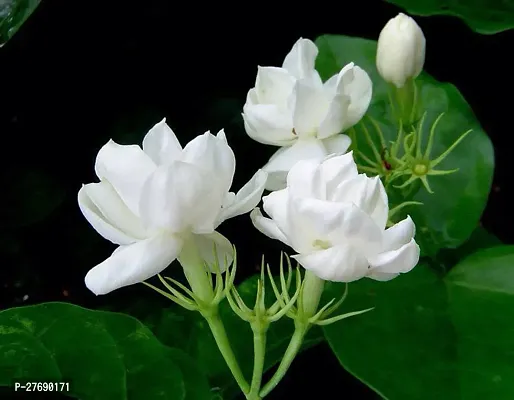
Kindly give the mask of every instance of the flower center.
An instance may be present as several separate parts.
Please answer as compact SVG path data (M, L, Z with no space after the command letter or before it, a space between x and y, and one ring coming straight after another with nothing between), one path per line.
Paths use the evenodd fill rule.
M427 174L428 170L428 166L424 164L415 164L413 168L413 173L418 176L422 176Z
M332 247L332 244L328 241L324 240L316 239L312 244L314 248L322 250L324 250L328 249Z

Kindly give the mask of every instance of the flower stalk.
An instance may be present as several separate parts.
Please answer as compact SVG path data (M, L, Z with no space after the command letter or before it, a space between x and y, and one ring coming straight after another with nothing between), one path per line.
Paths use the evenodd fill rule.
M337 310L346 298L348 285L347 284L343 295L336 303L334 298L324 306L318 310L322 295L325 285L325 281L310 271L306 271L305 275L301 283L300 290L296 307L291 307L291 312L287 315L294 320L295 329L285 352L274 375L264 386L258 395L263 398L267 395L278 385L285 375L297 355L301 349L306 335L313 325L327 325L349 317L361 314L371 310L369 309L343 314L330 318L328 317ZM287 258L289 266L291 261Z
M284 377L299 351L300 351L302 345L305 337L310 327L310 325L298 320L295 320L295 329L287 348L281 361L275 373L269 381L264 386L260 392L260 397L263 398L269 394L280 382Z
M233 290L237 260L237 256L234 248L233 263L231 267L225 262L226 269L225 280L223 278L219 261L215 262L213 266L215 277L214 286L211 274L197 247L190 242L185 246L179 258L191 290L172 278L159 276L160 280L170 293L164 291L148 283L143 282L148 286L186 309L199 312L206 321L222 356L242 392L246 394L250 392L250 386L244 376L232 348L222 320L219 314L219 304L223 298L227 296L227 291ZM214 259L219 260L216 246L213 250ZM181 291L174 287L171 283L178 287ZM263 357L264 352L261 351Z
M214 306L207 314L202 313L208 324L219 350L238 385L243 393L249 393L249 385L244 376L234 353L231 347L222 321L218 313L218 306Z
M403 86L399 87L392 85L390 86L390 90L395 94L397 106L396 107L391 104L395 120L400 121L405 127L410 128L415 124L417 118L418 100L418 91L416 83L414 79L408 78Z
M253 333L254 357L253 371L249 394L247 396L247 400L256 400L261 398L259 394L261 386L265 359L267 330L269 325L265 324L258 324L252 323L251 326Z
M187 241L178 259L183 268L184 273L187 280L197 301L206 305L211 304L215 296L212 283L211 273L207 269L204 261L201 257L197 247L195 246L194 241ZM209 308L207 307L201 307L200 310L203 308Z
M275 322L291 311L300 294L301 286L301 276L298 268L296 271L296 289L294 294L290 297L288 292L292 282L292 266L288 263L289 269L286 279L283 266L283 257L281 257L280 270L280 283L281 289L280 291L271 273L269 265L265 265L263 257L261 265L261 276L257 283L257 290L255 302L253 308L248 307L234 286L228 283L226 285L226 297L229 304L236 315L243 320L249 323L253 333L254 359L252 378L250 386L248 391L243 391L247 399L259 400L263 397L260 394L264 367L266 348L266 337L268 329L271 323ZM275 302L269 307L266 306L266 271L267 271L270 283L276 298ZM233 281L235 274L235 267L225 276L226 282Z

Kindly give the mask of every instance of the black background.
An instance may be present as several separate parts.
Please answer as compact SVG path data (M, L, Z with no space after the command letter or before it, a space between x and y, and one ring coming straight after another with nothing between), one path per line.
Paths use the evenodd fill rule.
M240 115L248 89L253 86L258 65L279 65L298 37L314 38L325 33L352 35L376 39L385 22L399 12L398 7L380 2L362 1L349 5L342 2L335 8L320 3L290 6L255 2L208 9L198 3L177 3L166 0L85 2L45 1L11 41L0 50L2 163L1 218L13 217L18 199L6 195L14 176L29 169L41 171L52 177L65 191L64 201L49 216L30 226L3 228L0 232L0 304L2 308L45 301L69 301L88 307L125 303L138 296L149 296L148 291L139 285L97 298L85 288L83 278L89 269L110 255L114 246L102 239L87 223L77 207L76 196L81 184L96 181L93 165L97 151L110 137L122 144L139 143L149 128L164 116L183 144L209 129L214 132L224 127L238 163L234 186L238 190L276 149L252 141L243 131ZM425 69L437 79L454 83L470 104L495 145L496 159L495 183L481 223L506 243L514 243L512 196L508 193L512 159L512 134L511 64L512 32L486 36L475 33L456 17L415 17L427 37L427 56ZM343 371L325 345L301 354L284 381L269 398L299 398L312 390L317 398L377 398L366 387ZM221 230L236 245L246 276L253 273L263 250L272 261L280 247L251 229L248 215L224 223ZM29 198L37 195L27 189L23 194Z

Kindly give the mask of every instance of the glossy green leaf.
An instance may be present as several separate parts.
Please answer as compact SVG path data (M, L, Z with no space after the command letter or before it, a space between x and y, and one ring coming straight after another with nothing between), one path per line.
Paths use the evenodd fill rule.
M8 309L0 313L0 386L12 385L14 379L33 380L70 381L70 395L86 400L91 399L174 399L208 399L210 394L206 381L185 354L176 349L171 349L161 344L141 322L127 315L86 309L66 303L45 303L39 305ZM185 391L193 387L194 391Z
M375 307L375 309L365 314L347 319L324 328L325 336L342 365L350 372L384 397L392 400L415 399L419 400L440 398L459 399L458 393L459 387L458 380L451 372L455 367L455 334L452 324L444 315L447 308L447 299L443 282L426 265L418 265L414 270L389 282L378 282L370 280L363 280L350 284L347 300L343 306L343 311L351 311ZM345 288L338 284L332 284L328 289L334 296Z
M350 284L348 299L344 306L345 311L356 310L375 306L371 312L324 327L325 336L342 365L349 371L385 398L397 400L408 399L426 400L441 399L514 399L514 347L512 310L514 306L514 246L500 246L479 251L461 262L443 279L425 265L420 264L411 272L388 282L365 280ZM344 288L334 283L327 290L334 296Z
M19 30L21 26L33 12L39 4L41 0L2 0L0 3L0 47L4 44Z
M240 391L218 350L207 324L197 312L191 312L178 307L172 307L163 311L159 323L153 317L152 330L162 342L170 346L179 347L190 355L209 377L214 392L219 394L226 400L240 396ZM220 306L220 313L222 318L234 352L247 379L250 380L253 366L253 343L252 334L249 324L238 318L229 307L225 299ZM293 331L293 323L291 319L285 317L271 325L268 331L265 370L270 368L280 361L287 346ZM246 301L248 306L252 307L255 299L257 276L253 276L238 286L238 290L242 298ZM304 350L320 343L324 340L321 329L312 329L309 334L304 344ZM267 285L268 305L273 303L271 287Z
M210 387L207 377L193 359L187 355L184 351L176 348L167 348L167 355L179 366L181 370L185 388L185 400L211 400L213 396Z
M514 320L511 313L514 308L514 246L498 246L479 251L461 262L446 276L445 281L448 293L450 313L458 340L455 346L459 356L459 367L460 391L462 399L514 399L514 334Z
M467 25L476 32L484 34L492 34L507 30L514 28L514 2L507 0L474 0L470 1L448 0L385 0L390 3L394 4L405 9L408 13L422 16L441 15L449 15L459 17L466 22Z
M33 169L21 169L6 176L2 176L4 185L3 194L0 204L0 228L5 228L20 227L32 224L42 220L52 213L55 209L61 205L65 198L65 192L61 185L51 176L39 170Z
M422 109L427 111L424 134L427 141L429 127L441 113L445 113L439 123L434 142L432 154L436 156L442 153L462 134L469 129L473 130L438 167L445 170L459 168L459 172L449 175L428 177L430 184L435 194L429 194L422 186L416 189L407 199L418 201L425 204L408 208L404 211L412 216L417 225L417 238L425 255L433 255L441 248L456 248L468 238L478 224L481 215L485 207L491 186L494 166L494 155L491 141L482 129L469 106L456 88L448 83L440 83L423 72L416 81L419 88ZM342 36L324 35L316 40L319 50L316 66L324 80L339 72L342 67L351 61L368 71L373 82L373 99L367 114L379 122L387 141L395 139L397 135L396 119L392 118L387 85L379 76L375 64L376 41ZM363 123L373 133L372 126L366 118L356 126L357 136L356 146L359 150L369 154L369 147L364 139Z
M440 252L437 257L433 260L436 264L436 268L443 272L447 272L451 268L455 266L461 260L479 250L497 246L502 244L501 240L481 226L478 226L473 232L469 239L456 249L446 249Z

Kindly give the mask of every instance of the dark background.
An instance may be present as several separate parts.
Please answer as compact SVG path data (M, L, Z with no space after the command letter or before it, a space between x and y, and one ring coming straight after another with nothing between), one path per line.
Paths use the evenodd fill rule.
M352 35L376 39L385 22L400 11L397 7L377 1L341 2L334 8L317 4L297 5L281 15L276 3L245 3L225 9L219 4L213 9L165 0L91 2L45 1L12 40L0 50L2 163L0 201L0 308L58 300L95 308L114 304L121 306L134 298L150 295L141 284L104 296L96 297L86 289L83 279L88 270L111 254L114 246L101 238L88 224L78 209L76 196L81 184L96 181L93 165L97 151L110 137L122 144L140 143L149 128L164 116L183 144L209 129L214 132L224 127L238 163L234 186L237 191L276 149L253 142L243 131L240 115L247 91L253 86L258 65L279 65L298 37L314 38L325 33ZM493 141L496 153L496 168L494 186L482 221L484 226L506 243L514 243L512 196L508 192L511 171L512 103L509 92L513 36L510 32L487 36L475 33L456 17L415 17L427 37L427 57L425 69L437 79L455 84L473 108L480 122ZM377 398L365 386L344 372L325 345L300 355L284 382L268 398L279 399L314 390L318 398ZM225 222L221 230L236 245L246 276L253 273L263 251L273 260L280 247L250 228L248 215ZM47 203L53 212L39 215L37 209ZM28 212L35 217L23 224L23 214Z

